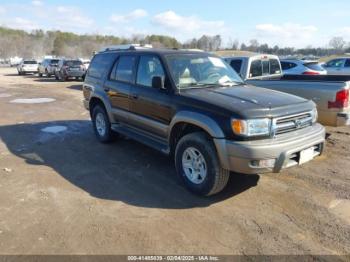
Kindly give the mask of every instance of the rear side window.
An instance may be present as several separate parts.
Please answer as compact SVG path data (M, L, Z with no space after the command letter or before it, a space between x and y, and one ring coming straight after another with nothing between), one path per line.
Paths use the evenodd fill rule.
M123 81L123 82L132 83L134 82L134 76L135 68L136 56L120 56L117 63L115 67L115 71L113 70L111 77L112 80Z
M291 69L297 66L298 65L292 62L287 62L281 61L281 65L283 70L286 70Z
M104 54L97 54L93 59L89 67L88 73L88 77L89 76L96 78L101 78L105 73L105 72L109 71L109 70L113 63L115 59L116 55L112 53L106 53Z
M239 74L241 70L242 62L242 60L238 59L240 60L231 60L230 64L233 69Z
M250 72L249 76L251 77L255 77L262 76L262 64L261 60L255 60L251 62Z
M324 70L323 67L316 62L312 63L304 63L304 66L312 70L317 71L322 71Z
M345 65L345 67L350 67L350 59L347 59Z

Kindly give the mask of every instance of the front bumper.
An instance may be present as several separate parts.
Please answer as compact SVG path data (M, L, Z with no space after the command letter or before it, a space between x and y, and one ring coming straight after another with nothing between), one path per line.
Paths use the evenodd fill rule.
M314 156L321 155L324 146L325 136L325 130L323 126L319 124L316 124L312 126L292 132L277 136L276 138L272 138L252 141L231 141L223 139L213 139L217 149L220 161L223 167L234 172L246 174L255 174L271 172L277 173L286 168L300 164L300 151L313 147L314 147ZM274 166L268 167L260 167L255 165L256 161L265 160L269 160L270 159L275 159Z

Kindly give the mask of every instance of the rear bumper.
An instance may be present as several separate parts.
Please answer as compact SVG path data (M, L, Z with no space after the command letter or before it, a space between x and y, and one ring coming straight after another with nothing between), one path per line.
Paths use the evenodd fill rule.
M214 143L215 143L222 166L231 171L246 174L255 174L271 172L277 173L286 168L300 164L300 151L313 147L314 147L314 157L321 154L324 146L325 136L325 130L323 126L319 124L312 125L313 126L290 133L285 134L275 138L251 141L231 141L223 139L214 139ZM275 160L271 167L259 167L256 163L262 160Z
M338 113L337 116L337 126L346 126L350 125L350 112L346 112L348 113Z
M68 77L83 77L85 75L85 71L68 71L64 74Z

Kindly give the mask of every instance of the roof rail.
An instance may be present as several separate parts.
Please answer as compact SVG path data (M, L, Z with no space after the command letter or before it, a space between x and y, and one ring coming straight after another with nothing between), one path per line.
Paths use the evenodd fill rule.
M142 45L138 44L127 44L123 45L116 45L105 47L104 48L100 50L100 52L111 51L115 51L132 50L137 50L148 49L153 48L153 46L149 44Z

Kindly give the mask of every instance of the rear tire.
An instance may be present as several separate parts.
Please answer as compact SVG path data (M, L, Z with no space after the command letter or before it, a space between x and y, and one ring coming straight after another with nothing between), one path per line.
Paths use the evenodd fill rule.
M43 76L42 73L38 73L38 76L41 77Z
M109 118L104 108L100 105L96 105L93 109L92 118L93 128L96 136L98 140L102 143L109 143L113 141L114 135L114 134L111 128L111 124L109 120Z
M211 139L203 132L197 132L186 135L181 138L176 147L175 154L175 162L177 173L182 179L186 187L192 192L198 195L204 196L208 196L216 194L223 190L227 184L230 174L229 170L222 168L219 161L215 147Z

